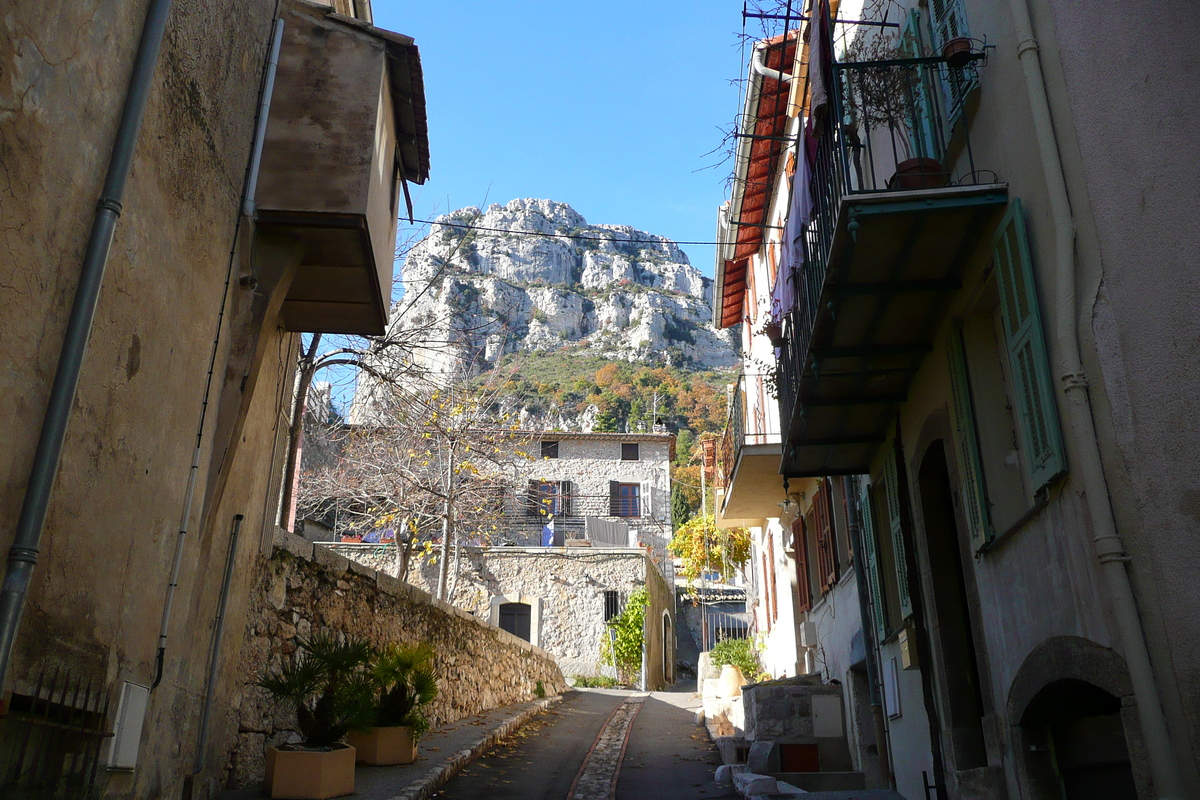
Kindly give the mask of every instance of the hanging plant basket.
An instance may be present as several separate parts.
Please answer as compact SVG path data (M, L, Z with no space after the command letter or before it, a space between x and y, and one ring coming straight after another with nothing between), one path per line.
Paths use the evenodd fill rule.
M942 55L948 66L954 69L960 69L968 65L972 59L973 54L972 39L965 37L956 37L946 42L942 49Z
M777 322L768 322L764 328L764 332L774 347L781 347L785 344L787 340L783 332L782 325Z

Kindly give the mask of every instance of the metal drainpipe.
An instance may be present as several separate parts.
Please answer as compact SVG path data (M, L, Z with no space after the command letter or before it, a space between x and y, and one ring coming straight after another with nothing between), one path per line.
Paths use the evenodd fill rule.
M1129 558L1116 527L1099 448L1086 375L1081 364L1074 256L1076 231L1041 65L1039 50L1026 0L1010 0L1018 44L1016 48L1023 70L1055 231L1055 262L1056 298L1062 309L1056 316L1055 337L1061 363L1067 412L1074 434L1078 461L1090 514L1095 528L1094 544L1115 612L1116 621L1132 683L1156 796L1162 800L1183 800L1186 791L1175 756L1128 571Z
M238 513L233 519L225 568L217 613L214 624L214 633L199 734L192 775L198 775L204 770L204 752L207 745L214 691L220 654L227 603L235 561L236 549L244 516Z
M876 646L864 557L861 540L862 528L858 520L863 510L859 509L857 494L849 495L852 478L842 478L842 490L847 499L848 519L848 531L854 562L854 568L863 636L870 705L879 758L880 777L884 784L891 787L895 784L891 772L889 747L883 711L876 658Z
M160 624L155 662L155 672L150 689L159 687L163 676L166 646L174 598L177 587L202 453L203 435L228 296L233 257L231 252L212 348L194 447L169 581ZM253 200L260 164L267 119L269 112L284 24L281 19L275 19L272 42L265 74L257 124L245 184L242 211L245 216L253 216L255 208ZM237 235L235 231L234 244L236 249Z
M150 0L101 195L96 208L79 279L21 509L0 593L0 691L8 684L8 669L30 582L38 558L40 542L84 358L131 165L171 5L171 0Z

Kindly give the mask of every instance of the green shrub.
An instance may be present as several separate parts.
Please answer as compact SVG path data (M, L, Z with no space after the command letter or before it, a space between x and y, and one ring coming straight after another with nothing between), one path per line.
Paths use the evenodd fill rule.
M607 623L608 628L602 636L601 647L601 663L616 667L621 682L631 685L642 665L642 652L644 640L645 610L648 603L648 593L645 587L641 587L631 593L623 611Z
M758 653L751 638L738 639L727 638L720 641L711 648L710 655L713 666L722 666L726 664L731 664L738 667L748 681L757 681L762 679L765 675Z
M620 685L615 678L606 675L586 676L573 675L574 686L586 688L616 688Z

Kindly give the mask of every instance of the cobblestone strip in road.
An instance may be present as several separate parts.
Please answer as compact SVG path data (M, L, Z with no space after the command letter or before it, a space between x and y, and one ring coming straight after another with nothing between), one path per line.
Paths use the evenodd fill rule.
M568 795L568 800L609 800L614 797L617 778L632 724L648 695L643 694L629 697L621 703L605 723L574 781Z

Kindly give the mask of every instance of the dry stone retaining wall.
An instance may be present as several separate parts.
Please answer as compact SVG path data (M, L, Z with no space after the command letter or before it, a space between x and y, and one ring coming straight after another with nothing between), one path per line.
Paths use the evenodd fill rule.
M265 746L298 740L294 710L275 702L256 684L257 675L295 653L298 639L317 631L331 630L369 639L374 643L427 641L434 647L442 691L428 710L434 727L501 706L535 699L539 682L546 694L558 694L566 688L562 674L549 653L459 609L433 599L426 593L292 534L278 532L271 557L260 562L258 577L251 596L237 683L232 696L231 743L226 782L231 788L253 785L263 778Z

